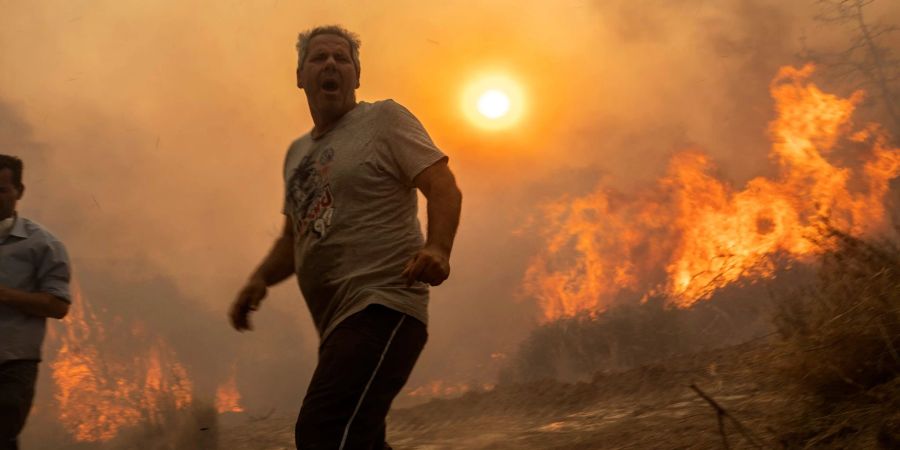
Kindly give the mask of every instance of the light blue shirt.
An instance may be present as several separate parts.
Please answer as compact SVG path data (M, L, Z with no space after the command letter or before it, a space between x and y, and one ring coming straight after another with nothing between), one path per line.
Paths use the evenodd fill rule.
M41 292L48 293L67 302L72 302L69 287L71 272L69 259L64 245L39 224L18 216L8 235L0 241L0 286L28 292ZM11 307L0 304L0 363L12 360L41 360L41 346L45 335L46 319L24 313Z

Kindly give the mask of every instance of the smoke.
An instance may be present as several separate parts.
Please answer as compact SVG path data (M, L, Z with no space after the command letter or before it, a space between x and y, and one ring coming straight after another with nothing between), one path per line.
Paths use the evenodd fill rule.
M0 140L4 148L4 152L8 154L27 153L35 158L42 157L42 151L37 143L32 140L32 131L26 120L22 117L20 111L5 99L0 99Z
M780 66L798 63L803 44L838 45L847 33L815 22L812 1L573 1L555 2L498 0L474 7L449 3L438 5L406 0L365 4L301 2L80 2L45 0L26 4L5 4L0 26L0 145L25 159L27 191L20 212L47 225L68 245L87 299L125 322L141 318L147 327L165 337L210 393L237 360L237 381L249 411L288 410L299 402L315 361L316 336L293 280L275 288L255 319L256 331L239 335L228 329L224 313L238 288L269 247L281 227L281 162L288 142L311 127L303 95L294 88L294 40L299 30L321 23L341 23L363 36L361 100L393 98L412 109L447 153L464 193L464 211L449 282L433 291L429 344L410 382L411 388L437 379L492 382L504 354L511 354L537 322L538 308L520 293L528 260L544 245L525 225L541 221L540 205L564 195L580 195L602 184L627 195L657 180L674 152L696 147L711 155L723 178L737 185L771 170L767 125L773 116L768 84ZM492 70L508 73L525 86L530 105L520 127L495 134L476 129L459 113L459 96L466 82ZM900 7L876 1L879 20L897 22ZM39 393L38 408L52 408L51 387Z

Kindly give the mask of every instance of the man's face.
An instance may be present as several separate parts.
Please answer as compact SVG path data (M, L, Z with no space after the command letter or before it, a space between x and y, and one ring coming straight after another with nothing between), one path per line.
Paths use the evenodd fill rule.
M13 180L13 174L11 169L5 168L0 170L0 220L3 220L13 215L16 209L16 203L21 198L22 194L21 190L14 185Z
M305 90L310 106L313 110L325 115L341 115L349 110L356 104L355 89L359 87L359 76L351 56L350 44L343 38L332 34L322 34L314 37L309 43L305 60L297 74L298 87Z

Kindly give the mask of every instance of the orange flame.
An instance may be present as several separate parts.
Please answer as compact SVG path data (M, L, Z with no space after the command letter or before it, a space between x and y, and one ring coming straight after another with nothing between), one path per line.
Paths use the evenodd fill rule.
M160 338L142 354L133 354L127 358L115 358L102 347L106 340L105 330L78 288L73 284L73 304L69 314L63 321L59 336L61 347L55 359L50 365L56 388L56 397L59 407L59 420L71 433L76 441L85 442L107 441L115 437L121 429L143 423L162 423L165 412L171 409L183 409L191 405L193 385L184 368L175 358L174 353Z
M801 69L783 67L770 85L778 116L769 126L773 142L770 155L779 168L779 175L773 179L758 176L738 192L712 175L714 167L707 156L697 151L686 151L672 157L668 171L655 188L628 200L600 186L591 194L578 198L565 198L544 207L542 235L548 246L529 263L524 282L524 292L541 303L544 321L586 312L593 315L606 309L620 296L626 294L665 295L670 303L684 308L709 297L717 290L738 281L771 277L775 271L772 256L780 253L801 261L818 251L812 240L822 217L829 217L833 225L857 233L871 233L885 228L885 198L890 180L900 174L900 149L890 148L883 133L875 124L853 132L850 119L863 94L859 91L847 99L825 93L807 81L814 69L810 64ZM862 168L840 167L826 158L843 141L869 147Z
M219 414L233 412L237 413L245 411L240 404L241 396L237 388L236 377L236 367L232 365L231 375L229 379L218 387L216 394L216 407Z

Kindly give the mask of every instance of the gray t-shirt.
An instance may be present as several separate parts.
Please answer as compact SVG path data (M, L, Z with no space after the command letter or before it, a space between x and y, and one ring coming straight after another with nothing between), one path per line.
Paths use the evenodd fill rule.
M68 302L71 301L69 286L71 268L64 245L50 233L38 224L22 217L18 217L7 236L0 240L0 284L6 287L29 292L46 292ZM0 363L12 360L39 360L41 356L41 347L45 333L45 318L27 314L8 306L0 305Z
M409 287L401 275L406 264L424 243L417 212L417 196L413 180L421 171L446 157L434 144L418 120L402 106L391 100L372 103L361 102L344 116L329 132L315 140L308 133L294 141L287 153L284 169L285 189L284 213L289 216L293 225L295 270L301 291L311 312L314 323L323 341L339 322L371 304L381 304L427 323L428 285L418 282Z

